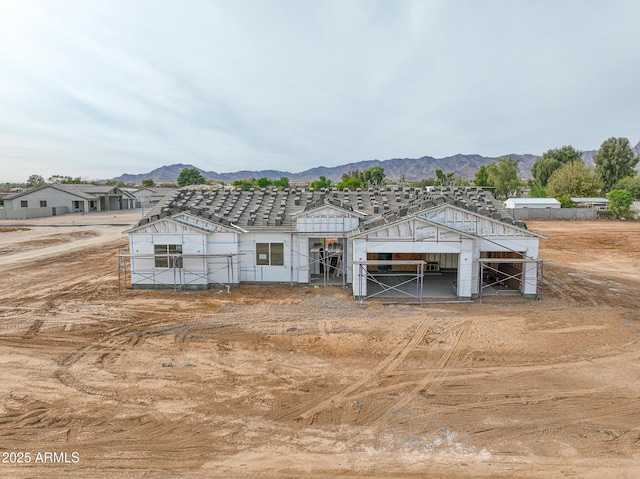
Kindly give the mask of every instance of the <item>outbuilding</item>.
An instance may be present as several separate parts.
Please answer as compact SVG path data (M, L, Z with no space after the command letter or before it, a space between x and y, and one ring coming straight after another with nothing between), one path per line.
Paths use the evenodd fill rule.
M561 208L561 204L557 199L553 198L508 198L504 203L504 207L511 210L516 209L521 209L525 208L536 209L557 208Z

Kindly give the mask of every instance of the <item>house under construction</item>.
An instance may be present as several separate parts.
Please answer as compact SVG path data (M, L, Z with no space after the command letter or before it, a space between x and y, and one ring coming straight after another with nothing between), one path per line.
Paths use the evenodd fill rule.
M514 220L491 194L479 188L426 187L420 188L389 186L357 190L292 188L280 190L272 188L243 190L226 187L190 187L169 194L129 231L129 251L120 255L120 276L135 289L205 289L215 286L231 287L244 282L269 282L352 287L354 298L400 297L418 300L428 297L452 297L470 299L488 294L509 293L539 298L543 263L538 258L539 239L545 237L529 230L523 222Z

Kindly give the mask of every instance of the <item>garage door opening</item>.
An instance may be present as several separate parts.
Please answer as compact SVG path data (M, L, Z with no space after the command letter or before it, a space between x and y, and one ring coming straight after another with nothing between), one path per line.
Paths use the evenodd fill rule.
M361 299L375 297L400 299L416 299L421 302L423 298L456 298L456 289L458 254L424 253L368 253L366 261L357 262L360 270L359 279L366 278L366 294Z
M478 261L479 267L480 288L479 296L495 295L515 295L524 294L526 289L530 289L536 292L537 299L541 299L542 283L542 260L527 259L524 253L512 251L504 252L481 252L481 257ZM534 275L530 275L532 279L528 281L525 275L526 268L533 269ZM528 286L527 281L536 283Z

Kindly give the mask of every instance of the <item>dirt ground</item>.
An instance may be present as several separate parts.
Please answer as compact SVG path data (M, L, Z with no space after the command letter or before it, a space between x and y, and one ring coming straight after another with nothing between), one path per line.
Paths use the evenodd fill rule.
M541 242L541 257L545 259L543 301L513 297L483 298L483 303L406 305L370 300L361 305L342 289L247 284L226 292L117 291L117 252L128 244L123 231L139 217L125 212L66 216L45 219L0 222L0 422L0 477L131 478L300 478L368 477L385 478L640 478L640 222L529 222L528 227L549 237Z

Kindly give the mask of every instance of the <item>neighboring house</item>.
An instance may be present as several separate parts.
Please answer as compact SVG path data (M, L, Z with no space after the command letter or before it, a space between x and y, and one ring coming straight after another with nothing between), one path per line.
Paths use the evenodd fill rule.
M144 188L132 191L132 193L136 199L135 208L148 208L152 207L162 200L165 196L171 192L175 192L177 190L173 188L152 188Z
M561 203L557 199L553 198L508 198L504 203L504 207L508 209L536 208L561 208Z
M8 219L22 219L51 216L73 212L84 212L129 209L134 207L135 197L130 193L117 187L101 185L63 184L47 184L26 191L4 196L4 207L3 218Z
M334 284L351 285L354 297L391 296L418 298L443 295L470 298L504 289L530 297L538 297L542 263L538 258L539 239L545 237L527 229L525 224L512 218L492 195L478 188L435 188L431 189L384 187L352 191L333 189L256 189L245 191L228 188L206 189L182 189L167 197L129 230L129 252L119 257L128 261L131 285L135 289L177 288L184 289L205 289L217 284L229 287L244 282L271 282L295 284Z

